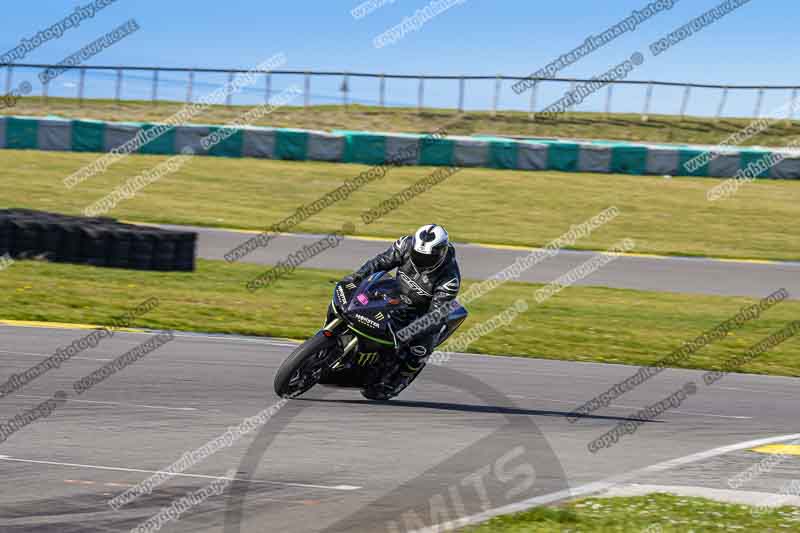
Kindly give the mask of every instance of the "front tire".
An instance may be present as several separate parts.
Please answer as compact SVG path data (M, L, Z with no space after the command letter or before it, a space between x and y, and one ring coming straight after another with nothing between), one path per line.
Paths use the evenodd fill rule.
M326 337L321 333L319 333L295 349L281 365L276 374L274 381L274 389L276 394L283 398L293 398L301 395L309 390L318 383L331 360L331 356L336 346L336 339L332 337Z

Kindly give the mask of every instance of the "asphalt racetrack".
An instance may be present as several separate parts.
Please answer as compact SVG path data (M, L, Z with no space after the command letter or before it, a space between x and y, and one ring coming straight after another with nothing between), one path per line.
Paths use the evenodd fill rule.
M79 395L72 384L150 337L148 333L118 333L0 399L0 420L7 420L64 390L68 399L49 415L16 430L0 446L0 471L5 485L0 494L0 529L3 533L40 532L66 533L131 531L179 498L217 482L229 483L223 495L213 495L161 527L160 531L268 532L411 531L462 517L477 519L532 504L556 501L568 496L623 483L729 489L727 479L767 456L749 450L758 443L793 441L791 424L800 409L796 379L733 374L708 387L697 371L667 370L595 412L572 423L564 415L636 370L626 366L456 354L442 366L429 366L412 387L391 403L367 402L355 391L319 387L283 405L261 427L231 442L116 511L107 501L279 401L272 391L274 371L295 345L285 340L175 333L175 339ZM86 334L86 330L0 326L0 353L5 379L36 364L59 348ZM629 415L686 387L695 382L695 392L653 421L640 420L634 432L593 454L586 445L620 423L636 421ZM798 476L798 457L790 457L740 489L752 493L777 493L784 482Z
M800 263L722 260L684 257L662 257L629 255L618 258L575 284L653 291L688 293L730 296L763 297L783 286L792 299L800 298ZM526 250L455 243L462 275L466 279L485 280L514 262L515 258L527 255ZM303 263L303 267L355 270L366 260L390 246L392 241L355 238L345 238L340 244ZM198 257L222 260L225 254L256 234L218 229L163 225L165 227L198 232ZM523 273L518 281L548 283L590 259L596 252L562 250L556 256L549 258ZM291 254L319 240L323 235L278 235L266 246L257 249L243 258L242 262L274 264L285 259Z

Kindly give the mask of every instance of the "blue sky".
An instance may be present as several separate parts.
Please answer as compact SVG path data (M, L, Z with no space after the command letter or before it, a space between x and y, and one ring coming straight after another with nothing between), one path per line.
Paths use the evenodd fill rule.
M279 51L287 55L286 69L316 69L417 74L528 74L595 35L648 4L648 0L564 0L557 2L525 0L467 0L445 11L394 44L378 49L373 46L373 38L428 4L430 0L394 0L357 21L350 12L361 0L301 0L292 2L181 0L119 0L90 19L30 53L23 62L55 63L133 17L142 29L87 61L92 65L116 65L250 68ZM647 59L629 78L740 84L798 84L795 65L800 46L796 31L798 5L787 0L755 0L655 58L649 53L647 45L718 4L719 0L679 0L672 9L659 14L559 73L564 76L590 76L601 73L640 50ZM91 1L33 1L16 3L4 12L5 30L0 38L0 48L3 52L71 13L75 7ZM453 107L457 98L457 82L427 82L424 101L429 105ZM391 81L387 84L388 103L414 105L417 92L416 80ZM492 100L493 81L467 83L467 108L489 108ZM644 88L626 88L614 92L614 111L640 111L643 102ZM340 102L339 79L312 80L312 103ZM754 109L756 93L734 91L729 98L725 115L751 115ZM694 114L714 114L720 91L704 90L694 92L689 111ZM652 111L676 112L680 104L681 89L656 89ZM148 74L126 76L122 97L148 98L151 90ZM88 77L87 96L114 96L114 75L97 73ZM352 100L370 103L378 99L377 80L351 80ZM161 96L184 99L186 75L164 74L159 89ZM49 94L75 95L77 75L71 71L54 81ZM528 109L528 95L516 96L505 83L500 98L500 108ZM551 85L539 91L539 107L556 100L567 87ZM197 95L214 89L225 76L198 76ZM763 110L774 109L788 98L788 92L767 92ZM589 97L578 109L597 110L605 104L605 91ZM239 104L263 100L264 87L255 87L247 94L236 96ZM275 90L301 82L301 78L285 76L272 80ZM39 92L35 71L16 71L15 82L28 78Z

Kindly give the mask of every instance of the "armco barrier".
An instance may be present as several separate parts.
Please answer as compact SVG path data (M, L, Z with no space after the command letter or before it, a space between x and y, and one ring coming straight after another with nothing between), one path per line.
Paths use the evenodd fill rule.
M94 266L166 271L192 271L195 267L196 233L167 230L159 228L121 223L111 218L97 218L75 217L24 209L0 210L0 256L7 253L16 258L42 257L51 261L86 264Z
M785 153L785 157L761 177L784 179L800 179L800 155L796 152L766 148L728 149L708 164L690 173L683 164L702 152L715 149L709 146L672 145L606 141L568 141L545 139L515 139L485 136L453 136L419 141L425 137L417 134L346 131L329 132L259 127L246 127L206 152L199 143L203 137L217 130L220 126L184 125L172 128L138 149L137 153L170 155L179 154L183 148L192 147L197 155L378 164L394 161L397 154L417 154L404 160L401 164L420 165L449 165L521 170L553 170L569 172L586 172L691 176L732 177L750 163L775 152ZM101 152L109 152L157 125L148 123L119 123L55 118L0 116L0 148Z

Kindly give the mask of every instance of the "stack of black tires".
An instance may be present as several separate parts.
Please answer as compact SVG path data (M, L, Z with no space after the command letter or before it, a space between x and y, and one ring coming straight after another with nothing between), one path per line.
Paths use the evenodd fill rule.
M56 262L76 263L104 267L167 271L193 271L195 267L196 233L169 230L158 228L121 223L111 218L93 218L69 216L25 209L0 210L0 256L7 254L16 259L41 258Z

